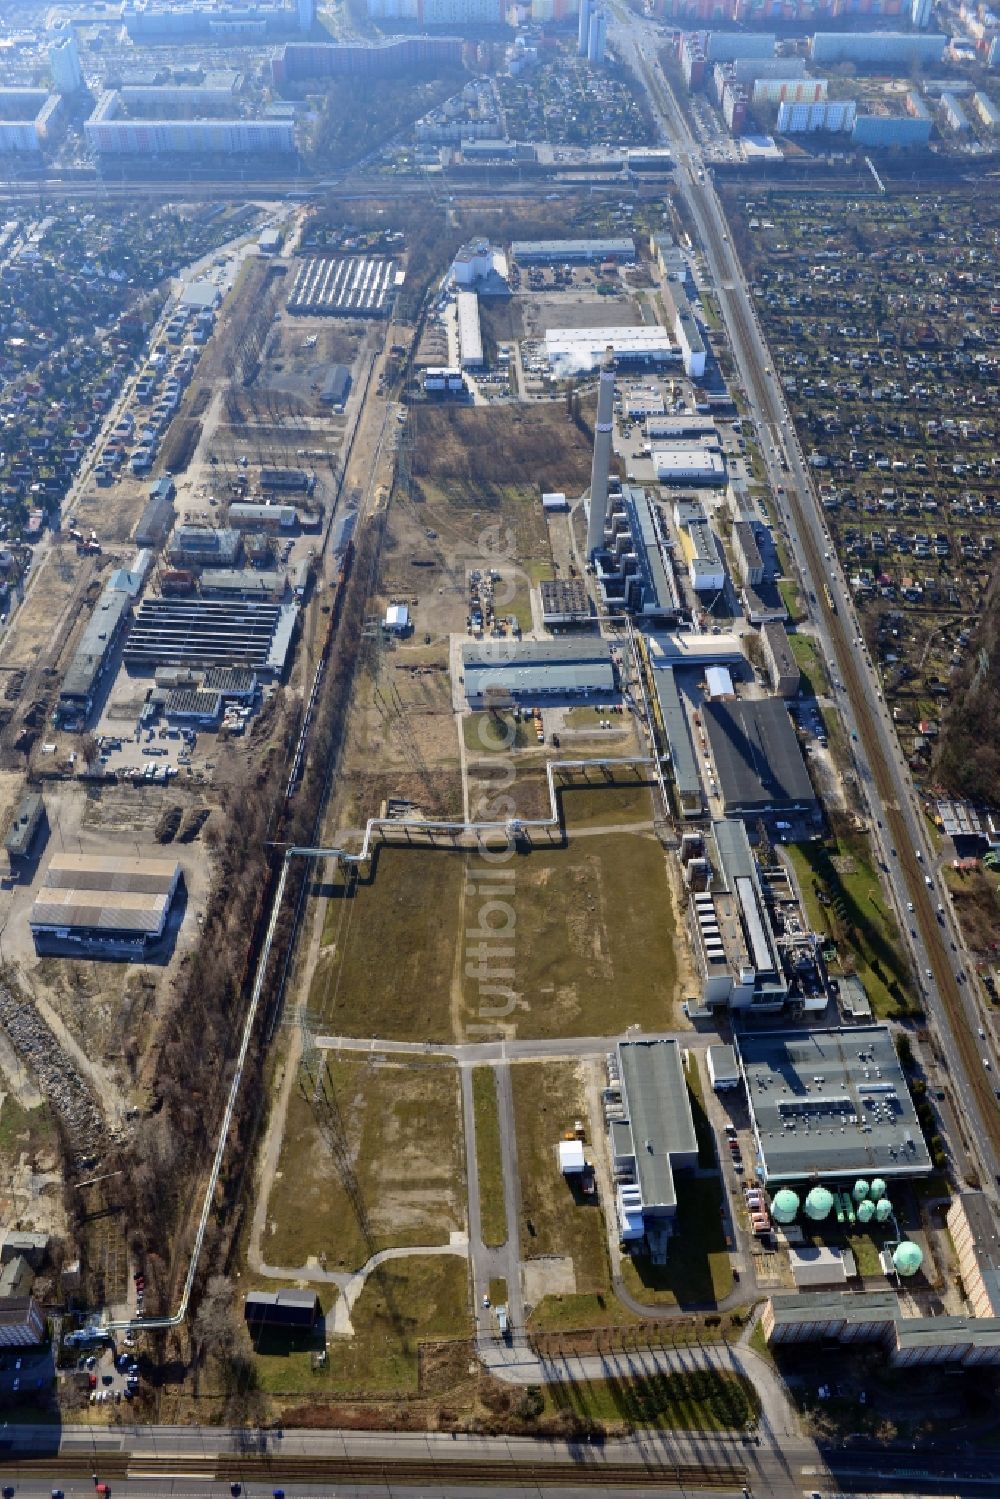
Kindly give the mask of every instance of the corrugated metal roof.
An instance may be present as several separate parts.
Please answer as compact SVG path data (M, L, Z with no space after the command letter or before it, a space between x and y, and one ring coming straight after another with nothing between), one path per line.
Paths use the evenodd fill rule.
M33 927L62 927L88 929L99 931L125 931L155 935L162 931L170 901L169 895L132 891L116 891L66 888L62 889L42 889L32 908L29 924Z
M178 876L179 866L176 860L166 858L84 854L63 852L52 855L42 883L46 889L69 888L154 894L170 892Z

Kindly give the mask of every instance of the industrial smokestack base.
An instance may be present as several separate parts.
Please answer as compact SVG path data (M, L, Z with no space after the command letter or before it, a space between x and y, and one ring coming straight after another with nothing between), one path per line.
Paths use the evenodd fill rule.
M588 558L592 560L596 552L603 550L607 515L609 477L612 443L615 382L615 364L613 347L608 345L601 364L592 466L587 544Z

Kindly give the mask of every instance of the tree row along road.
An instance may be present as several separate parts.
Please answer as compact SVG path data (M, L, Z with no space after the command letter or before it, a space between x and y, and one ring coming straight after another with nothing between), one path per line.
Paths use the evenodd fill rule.
M875 673L856 644L852 603L844 590L844 613L828 605L821 581L827 577L819 540L824 531L809 477L794 444L788 443L790 469L787 498L805 565L804 583L810 588L854 715L860 746L893 850L890 879L898 866L905 880L905 895L914 905L913 919L922 937L934 986L928 990L928 1007L938 1023L940 1041L966 1119L972 1146L985 1166L987 1187L994 1189L1000 1157L1000 1114L990 1075L982 1065L982 1048L945 945L944 934L925 877L929 865L915 854L926 843L925 831L909 800L912 790L907 771L897 762L898 742L884 718ZM680 162L675 177L689 208L712 272L727 333L760 426L761 447L768 465L766 437L782 431L785 413L762 332L754 323L739 263L724 230L725 217L712 185L701 168L700 150L665 79L651 60L656 50L644 51L633 19L618 13L625 29L624 44L662 117Z

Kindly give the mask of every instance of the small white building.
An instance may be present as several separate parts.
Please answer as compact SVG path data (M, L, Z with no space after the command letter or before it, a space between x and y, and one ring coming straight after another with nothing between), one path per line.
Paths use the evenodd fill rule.
M542 497L543 512L563 512L569 509L567 498L564 492L543 492Z
M584 1172L586 1165L585 1155L583 1143L577 1139L559 1141L559 1160L560 1170L564 1176L578 1175Z
M730 698L736 696L730 670L725 665L710 665L706 670L705 678L707 695L711 698Z
M410 626L410 619L408 605L391 605L387 608L384 623L384 629L391 634L402 635L408 633Z
M742 1079L734 1048L727 1045L712 1045L707 1050L707 1067L710 1083L715 1091L723 1091L737 1087Z

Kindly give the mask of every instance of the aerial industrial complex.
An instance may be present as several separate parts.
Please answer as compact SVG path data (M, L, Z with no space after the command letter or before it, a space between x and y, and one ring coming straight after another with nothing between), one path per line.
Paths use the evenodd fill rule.
M1000 1356L1000 1096L995 928L1000 836L989 733L1000 516L990 422L996 362L995 62L1000 22L982 6L784 7L669 0L612 10L591 0L368 0L361 18L299 0L130 0L118 11L61 9L45 32L17 18L0 49L0 150L12 164L0 241L0 813L0 1405L19 1413L0 1476L47 1421L65 1432L52 1480L160 1481L427 1487L579 1484L624 1491L665 1483L751 1495L920 1487L960 1491L980 1481L991 1399ZM158 1419L174 1422L164 1451L135 1444Z

